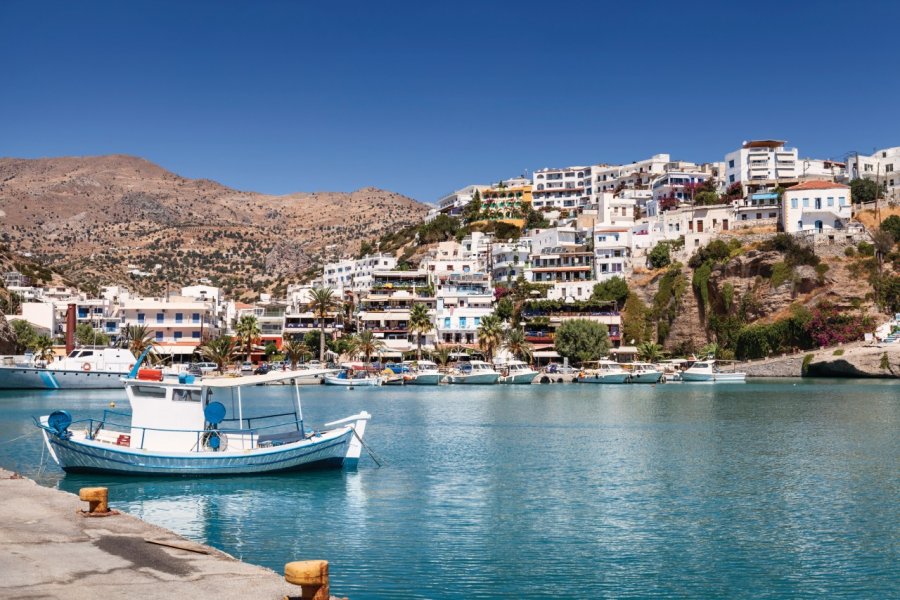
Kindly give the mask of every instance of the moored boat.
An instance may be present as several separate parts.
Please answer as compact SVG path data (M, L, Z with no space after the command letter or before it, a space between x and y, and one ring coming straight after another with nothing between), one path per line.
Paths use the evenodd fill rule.
M720 370L718 366L718 361L711 359L696 362L680 374L683 382L740 383L745 382L746 378L746 373L740 372L725 372Z
M617 363L610 360L589 361L585 363L588 368L582 370L577 376L576 382L583 383L622 384L628 381L630 374Z
M499 368L501 375L499 379L499 383L510 384L531 384L535 378L539 373L531 368L529 365L521 361L514 360L507 362Z
M478 360L471 360L460 365L457 370L449 376L449 382L453 384L496 384L500 376L490 365L485 362Z
M279 371L237 378L194 379L191 375L165 379L157 370L142 370L130 373L124 384L132 413L105 411L102 418L73 421L68 412L60 410L35 419L53 459L64 470L71 473L86 472L128 475L173 475L194 476L217 475L248 475L327 467L355 467L360 457L366 425L371 416L364 412L324 425L333 428L320 431L307 430L303 420L299 389L296 383L290 411L244 418L241 391L245 387L305 377L319 373L307 371ZM250 425L290 416L294 417L280 423L255 427ZM227 398L230 409L221 401Z
M428 360L418 360L418 361L403 363L409 365L409 370L407 374L406 384L411 385L438 385L443 381L445 374L440 372L436 363Z
M659 382L663 375L662 371L655 366L649 363L632 362L630 376L628 380L631 383L648 383L655 384Z
M103 347L75 348L65 357L41 367L30 364L24 365L0 366L0 389L106 389L121 388L125 385L122 380L137 361L133 353L127 349Z
M330 385L350 387L361 386L379 386L383 384L383 379L379 374L371 373L364 369L357 369L345 367L339 373L335 374L330 372L324 375L324 385Z

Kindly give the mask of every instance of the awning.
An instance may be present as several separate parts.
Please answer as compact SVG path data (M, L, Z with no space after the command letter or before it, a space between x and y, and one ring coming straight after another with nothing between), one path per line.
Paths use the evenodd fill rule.
M199 344L195 344L191 345L155 345L154 349L157 354L165 356L168 355L192 355Z
M537 351L533 352L533 358L560 358L560 355L555 351L547 350L542 351Z

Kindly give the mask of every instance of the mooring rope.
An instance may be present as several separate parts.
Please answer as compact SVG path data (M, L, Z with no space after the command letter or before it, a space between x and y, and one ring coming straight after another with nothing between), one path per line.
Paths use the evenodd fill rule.
M358 433L355 428L352 428L354 434L361 444L366 450L370 456L373 460L379 467L383 466L384 460L379 457L363 440Z

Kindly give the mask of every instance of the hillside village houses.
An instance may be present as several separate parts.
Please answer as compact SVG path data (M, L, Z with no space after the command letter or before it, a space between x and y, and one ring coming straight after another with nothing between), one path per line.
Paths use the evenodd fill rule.
M255 315L262 334L253 358L261 360L263 347L324 328L326 336L337 337L346 329L367 330L384 342L383 360L399 360L416 349L416 334L410 330L410 312L415 304L425 304L434 327L423 339L426 350L440 343L477 348L480 322L496 308L498 286L507 286L519 279L544 285L542 296L571 305L556 314L542 314L541 325L525 327L541 361L557 360L552 347L553 329L568 318L590 318L608 325L614 345L622 345L619 306L585 308L596 284L614 277L630 278L635 271L646 268L647 253L660 242L677 240L681 261L715 237L745 227L769 226L825 244L846 233L851 214L850 179L856 176L878 179L889 192L900 190L900 147L854 156L849 164L826 159L803 159L782 140L745 141L716 163L677 161L663 153L625 165L586 165L535 170L530 176L507 179L494 184L470 184L441 198L427 220L442 214L459 217L476 197L489 216L523 227L528 211L537 211L550 225L526 229L518 239L497 239L493 234L473 231L461 239L441 242L428 249L417 265L402 264L395 255L381 253L325 263L318 285L330 287L345 307L321 319L309 309L311 284L291 284L282 299L263 295L252 304L225 299L217 288L206 285L189 286L166 298L137 298L123 288L110 286L96 299L66 288L36 288L18 273L5 273L6 285L26 299L19 317L56 336L64 332L66 306L75 303L78 323L87 323L114 339L129 325L146 325L162 351L176 362L190 361L197 345L212 336L232 332L241 315ZM706 190L705 203L696 202L698 190Z

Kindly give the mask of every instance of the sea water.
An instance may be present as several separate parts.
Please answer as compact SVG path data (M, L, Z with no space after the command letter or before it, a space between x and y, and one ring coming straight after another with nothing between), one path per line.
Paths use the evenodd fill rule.
M365 438L385 464L381 467L365 455L357 471L327 471L244 478L166 479L63 475L44 451L29 418L63 407L79 418L98 414L112 401L127 409L123 392L0 392L0 465L70 492L87 485L109 485L110 505L246 560L281 572L286 561L328 559L333 592L359 600L367 598L838 597L897 598L900 573L900 384L884 381L796 380L733 384L470 386L355 388L301 387L305 420L309 427L366 410L374 415ZM245 416L280 410L290 399L291 387L253 388L245 397Z

